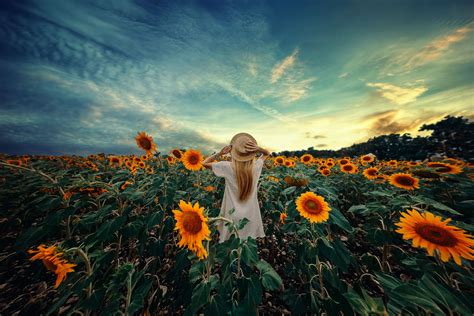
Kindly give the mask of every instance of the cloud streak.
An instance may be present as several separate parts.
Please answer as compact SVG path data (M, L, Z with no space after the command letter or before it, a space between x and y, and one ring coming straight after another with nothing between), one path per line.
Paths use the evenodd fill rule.
M295 49L292 54L288 56L279 63L275 65L271 73L271 76L270 81L272 84L277 82L285 73L285 72L293 66L296 60L296 57L299 51L298 49Z
M406 88L387 83L367 83L367 86L371 87L376 88L377 93L384 98L388 100L397 105L402 105L416 101L416 99L429 89L425 86L411 87Z

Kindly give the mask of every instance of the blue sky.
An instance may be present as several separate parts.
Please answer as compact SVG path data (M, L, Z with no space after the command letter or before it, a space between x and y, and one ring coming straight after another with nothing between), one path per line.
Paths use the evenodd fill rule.
M254 135L260 145L275 151L309 148L336 149L382 134L394 132L415 134L420 125L436 121L448 114L474 118L474 3L468 1L203 1L4 1L0 2L0 97L0 152L40 154L139 153L133 138L139 130L152 135L162 153L175 147L200 149L207 153L225 145L235 133L245 131Z

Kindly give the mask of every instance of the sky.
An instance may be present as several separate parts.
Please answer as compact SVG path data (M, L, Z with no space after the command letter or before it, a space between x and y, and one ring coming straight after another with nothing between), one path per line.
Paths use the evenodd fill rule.
M474 118L474 2L449 0L347 1L153 1L135 0L93 1L40 0L34 1L0 1L0 152L14 154L84 155L101 152L115 154L140 153L133 137L142 130L152 136L160 152L166 153L173 148L195 148L207 153L218 150L229 142L234 134L247 131L256 138L259 145L274 151L305 149L339 149L381 134L408 132L415 136L420 125L437 121L449 114Z

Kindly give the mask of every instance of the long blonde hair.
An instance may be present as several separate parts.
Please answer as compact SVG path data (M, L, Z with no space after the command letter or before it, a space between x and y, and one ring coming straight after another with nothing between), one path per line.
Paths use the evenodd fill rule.
M253 186L253 167L254 163L253 159L246 161L239 161L232 159L233 164L239 190L239 200L244 201L248 198L252 190Z

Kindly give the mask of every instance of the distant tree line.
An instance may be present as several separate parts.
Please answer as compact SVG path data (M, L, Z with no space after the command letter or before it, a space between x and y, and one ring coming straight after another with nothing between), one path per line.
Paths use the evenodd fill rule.
M470 161L474 160L474 123L463 117L446 116L440 121L436 123L422 126L418 131L432 131L430 136L424 137L420 136L414 137L407 133L402 135L398 134L392 134L379 136L372 138L365 142L357 144L337 150L318 150L311 147L305 150L289 151L283 151L275 154L277 155L292 156L294 155L299 156L308 153L316 157L336 157L349 156L351 157L371 153L383 160L391 159L404 160L423 160L435 155L439 155L462 159Z

